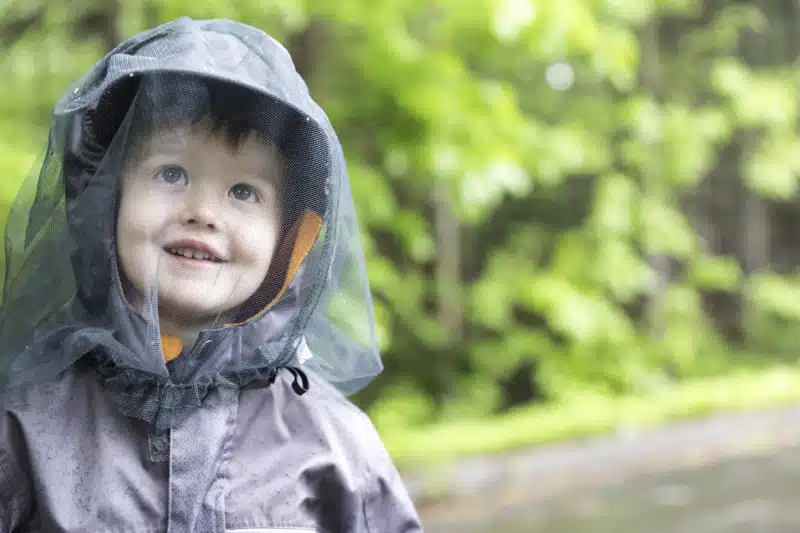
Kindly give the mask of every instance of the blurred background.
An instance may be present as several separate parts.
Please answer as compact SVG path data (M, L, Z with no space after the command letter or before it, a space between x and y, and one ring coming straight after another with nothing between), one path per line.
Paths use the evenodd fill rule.
M231 18L257 26L282 41L341 137L348 160L373 290L378 335L386 367L385 374L355 399L371 416L405 477L431 532L771 532L798 531L800 520L791 499L800 493L800 394L797 346L800 339L800 227L798 111L800 4L797 0L207 0L0 0L0 219L45 146L51 109L65 87L115 45L137 32L178 17Z

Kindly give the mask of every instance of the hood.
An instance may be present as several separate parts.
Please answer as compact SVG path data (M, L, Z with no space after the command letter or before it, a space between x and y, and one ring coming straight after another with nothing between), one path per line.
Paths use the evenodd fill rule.
M5 385L49 380L82 357L93 361L124 412L164 429L181 420L202 404L232 398L239 387L256 379L273 380L279 368L303 369L331 382L346 395L358 391L381 371L360 237L341 146L326 115L312 99L285 48L256 28L225 20L199 21L183 18L138 35L114 49L68 89L55 107L45 156L18 193L6 226L6 262L0 330L0 377Z

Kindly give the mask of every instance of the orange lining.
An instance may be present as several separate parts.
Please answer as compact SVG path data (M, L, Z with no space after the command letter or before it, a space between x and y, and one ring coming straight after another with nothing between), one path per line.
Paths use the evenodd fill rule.
M284 283L281 289L274 299L267 305L266 310L279 300L286 290L315 242L320 232L322 224L322 219L317 213L311 210L307 210L303 215L298 232L297 239L294 247Z
M167 363L176 358L181 354L183 347L183 343L181 339L177 337L169 335L161 335L161 346L165 362Z

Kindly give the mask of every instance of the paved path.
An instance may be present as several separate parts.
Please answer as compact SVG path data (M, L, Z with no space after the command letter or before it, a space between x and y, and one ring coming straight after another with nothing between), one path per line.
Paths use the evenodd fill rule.
M476 458L405 478L420 507L427 533L556 533L712 533L793 533L800 530L800 507L793 502L800 499L800 406L783 409L722 416L638 433L537 449L498 458Z

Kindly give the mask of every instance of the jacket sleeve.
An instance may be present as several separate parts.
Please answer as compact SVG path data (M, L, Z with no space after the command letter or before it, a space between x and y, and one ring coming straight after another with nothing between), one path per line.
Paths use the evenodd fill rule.
M376 469L372 473L364 503L365 522L367 527L367 533L423 533L423 528L413 502L398 471L392 462L387 451L381 445Z
M29 476L25 473L24 462L25 453L24 448L24 441L16 419L5 409L4 400L0 395L0 405L2 416L0 420L0 533L12 533L20 531L31 515L33 507L33 493Z

